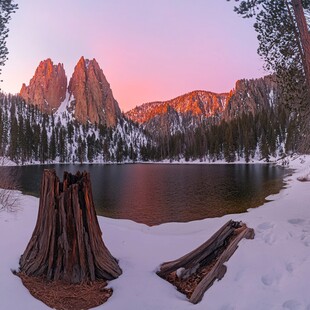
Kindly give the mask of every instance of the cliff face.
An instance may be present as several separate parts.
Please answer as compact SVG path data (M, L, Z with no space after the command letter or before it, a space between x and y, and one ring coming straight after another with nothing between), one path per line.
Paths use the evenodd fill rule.
M171 100L162 102L158 102L146 103L133 109L126 113L126 116L132 120L139 123L145 123L149 121L153 118L157 116L166 114L170 112L174 111L181 115L191 116L196 117L202 117L206 118L221 115L226 108L227 102L227 94L216 94L211 92L205 91L194 91L187 94L183 95Z
M278 95L278 90L276 82L274 76L267 76L257 79L245 80L245 79L237 81L235 87L229 94L227 100L228 104L224 115L225 119L230 119L237 116L240 113L244 112L249 113L249 112L254 113L258 110L263 108L267 108L272 105L276 103Z
M37 68L33 77L30 81L29 86L23 84L19 95L29 104L37 105L41 111L50 114L56 112L60 105L66 98L67 89L69 93L70 103L66 102L68 109L72 112L76 120L84 124L88 121L92 123L101 123L110 127L116 125L117 119L121 116L121 112L117 102L114 98L110 86L96 60L88 60L81 57L76 66L67 88L67 79L64 69L63 64L54 65L51 59L43 60Z
M127 112L126 116L133 121L144 125L145 129L155 133L164 130L171 133L197 127L203 122L210 119L216 123L224 119L228 120L243 112L254 113L258 110L274 104L278 97L276 84L271 76L258 79L237 81L234 89L227 93L218 94L206 91L194 91L171 100L159 102L146 103ZM114 127L121 116L121 112L117 102L114 98L109 84L96 60L89 60L81 57L75 68L67 88L67 78L62 64L54 65L50 59L42 61L36 70L34 76L30 81L29 86L23 85L19 94L27 103L37 105L42 112L51 113L56 112L60 105L66 98L67 89L70 100L65 103L76 120L84 124L88 122L105 124L109 127Z
M277 87L273 77L267 76L259 79L245 80L237 81L234 89L227 93L218 94L205 91L195 91L168 101L158 102L146 103L133 109L125 114L128 118L138 123L143 125L145 129L155 135L179 132L185 132L186 130L195 128L203 122L208 121L212 119L212 123L219 123L222 119L229 120L236 117L243 112L248 113L254 113L263 108L267 108L275 103L277 99Z
M77 120L83 123L89 121L92 123L102 123L107 125L108 127L116 125L117 121L121 114L120 109L117 102L114 98L110 86L96 60L88 60L81 56L81 58L75 67L74 72L70 80L68 90L70 95L74 97L74 101L72 103L74 107L74 115Z
M54 65L50 58L46 60L41 61L35 72L34 76L30 81L28 86L23 84L20 92L20 96L29 104L37 105L39 109L45 112L50 114L57 110L61 103L66 97L67 83L67 79L63 65L63 64Z

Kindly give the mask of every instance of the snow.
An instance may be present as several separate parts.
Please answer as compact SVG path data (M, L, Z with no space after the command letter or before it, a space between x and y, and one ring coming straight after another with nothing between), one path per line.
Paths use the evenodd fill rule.
M65 98L60 105L55 114L55 119L57 119L57 116L61 116L62 114L62 113L66 112L68 104L70 101L70 95L68 91L66 91L66 96Z
M16 163L12 161L6 157L1 157L0 155L0 166L16 166Z
M97 308L109 310L124 309L164 310L177 309L183 310L218 309L222 310L241 309L247 310L286 309L294 310L303 309L310 310L310 296L308 289L310 274L310 199L309 182L300 182L296 178L309 176L310 156L297 156L289 160L288 167L296 169L286 180L288 184L280 193L269 197L272 201L243 214L229 215L219 218L208 219L186 223L171 223L150 227L127 220L120 220L98 217L105 243L112 253L118 260L124 274L109 284L115 291L107 303ZM184 296L171 285L157 276L155 272L162 262L177 258L195 248L206 240L229 219L240 220L255 229L255 240L242 240L238 249L227 264L227 272L222 280L217 282L206 292L202 301L195 306L189 303ZM0 212L0 246L1 250L0 263L0 291L1 309L50 309L42 303L31 296L18 277L11 274L11 269L17 269L19 257L23 252L31 236L36 220L39 200L33 197L22 195L20 202L22 208L14 213Z

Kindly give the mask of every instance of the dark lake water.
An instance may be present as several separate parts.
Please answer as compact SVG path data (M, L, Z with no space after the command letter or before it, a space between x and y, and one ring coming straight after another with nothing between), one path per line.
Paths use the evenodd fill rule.
M13 171L18 171L21 188L24 193L38 196L43 169L54 168L61 180L64 171L74 172L86 170L90 172L95 203L97 214L114 218L129 219L150 225L154 225L167 222L182 222L220 216L230 213L237 213L244 212L249 208L254 208L264 203L266 196L279 192L283 185L283 177L289 173L282 168L270 165L248 165L244 164L218 165L194 165L144 164L118 165L99 165L59 165L10 167Z

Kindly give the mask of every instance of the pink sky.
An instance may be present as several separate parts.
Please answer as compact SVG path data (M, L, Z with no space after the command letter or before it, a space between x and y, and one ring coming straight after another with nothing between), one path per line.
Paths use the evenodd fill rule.
M145 102L171 99L177 96L196 89L208 90L216 92L226 92L233 88L236 79L261 77L266 74L262 68L262 63L256 53L257 45L256 35L250 21L243 19L232 11L234 3L223 0L57 0L50 1L41 0L18 0L19 10L12 17L8 42L9 60L3 69L1 89L6 92L18 93L23 82L28 84L40 61L50 57L54 63L63 62L69 80L77 62L82 55L86 58L96 58L112 88L114 96L119 103L121 110L126 111Z

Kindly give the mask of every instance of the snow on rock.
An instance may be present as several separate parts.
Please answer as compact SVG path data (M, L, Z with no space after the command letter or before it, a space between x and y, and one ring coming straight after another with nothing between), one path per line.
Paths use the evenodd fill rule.
M308 292L310 273L310 210L309 203L310 197L309 182L298 182L297 178L310 169L310 157L291 157L288 167L296 169L287 179L287 187L278 194L267 197L274 200L243 214L230 215L219 218L208 219L186 223L169 223L151 227L130 221L98 217L103 233L104 242L111 252L118 260L124 274L109 284L115 291L107 303L97 308L109 310L124 309L164 310L177 309L221 309L255 310L278 309L310 309L310 296ZM250 227L255 228L255 240L242 240L237 251L227 263L227 273L221 281L217 281L205 294L202 301L194 306L171 285L157 276L155 272L162 262L175 259L195 248L206 240L229 219L244 221ZM0 291L1 309L49 309L45 305L33 298L24 287L19 279L11 273L11 269L17 269L19 257L23 252L34 228L39 199L24 195L21 203L23 210L13 213L0 212L0 246L1 250L0 263Z

